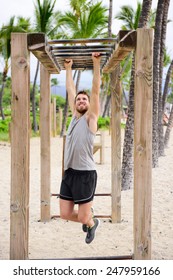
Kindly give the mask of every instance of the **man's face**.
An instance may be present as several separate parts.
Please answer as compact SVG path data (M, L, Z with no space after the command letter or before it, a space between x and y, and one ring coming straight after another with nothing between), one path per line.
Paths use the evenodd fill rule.
M81 113L79 114L84 114L88 111L89 105L89 100L87 95L83 94L79 94L76 99L75 105L77 112Z

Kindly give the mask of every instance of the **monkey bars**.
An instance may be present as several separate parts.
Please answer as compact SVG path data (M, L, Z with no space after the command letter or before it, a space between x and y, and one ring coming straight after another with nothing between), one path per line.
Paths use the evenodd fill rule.
M28 34L28 49L36 56L49 72L50 74L55 73L60 73L61 70L64 70L64 60L69 58L73 58L73 69L84 70L93 70L93 64L91 54L93 52L99 52L101 55L101 68L105 73L109 73L113 71L119 62L127 56L129 52L133 50L136 43L136 31L120 31L118 37L116 38L90 39L86 39L54 40L48 41L44 33L32 33Z

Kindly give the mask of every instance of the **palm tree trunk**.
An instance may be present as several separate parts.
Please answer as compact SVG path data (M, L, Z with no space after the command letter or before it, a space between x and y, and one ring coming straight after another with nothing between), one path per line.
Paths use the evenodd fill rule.
M105 106L104 109L102 116L104 118L105 117L107 112L108 112L108 108L110 105L111 95L107 95L106 100Z
M153 167L157 167L158 165L158 156L159 152L158 149L159 145L158 138L158 119L159 99L159 77L160 71L159 73L160 61L160 51L161 33L162 23L164 4L164 0L159 0L158 3L156 17L155 27L154 46L154 50L153 69L153 133L152 146L153 152L152 156L153 162Z
M172 106L171 113L170 114L168 123L165 134L164 141L165 148L169 147L168 146L169 141L170 137L170 133L173 126L173 103Z
M113 1L111 0L109 0L109 12L108 27L108 36L111 37L112 37L112 15L113 5Z
M143 0L142 4L142 8L140 17L138 25L138 28L141 28L146 27L149 19L151 7L152 5L152 0Z
M5 115L4 115L2 102L3 98L4 90L6 82L8 69L8 59L5 64L4 71L3 69L2 81L2 85L0 93L0 113L3 121L4 119L5 121Z
M76 92L78 92L79 88L80 81L81 75L81 70L78 70L77 76L76 87Z
M0 113L3 121L5 118L5 116L3 110L2 100L4 92L5 82L3 81L0 93Z
M129 97L128 111L127 118L125 133L123 147L122 169L122 174L121 172L122 178L122 190L126 190L132 188L133 178L133 153L134 133L134 85L135 65L135 61L134 56L133 54L132 60L131 79Z
M159 139L158 154L159 156L163 156L165 155L164 148L164 135L163 122L163 118L164 112L162 108L162 90L163 72L164 54L165 49L166 37L167 22L168 16L168 12L170 0L165 0L163 15L162 26L161 42L160 61L160 70L159 89L159 95L158 120L158 133Z
M123 149L122 170L122 190L126 190L131 188L132 187L133 179L133 153L134 133L134 87L135 63L135 59L133 54L132 60L131 79L129 97L129 102L127 118L125 133ZM146 26L148 21L151 7L152 3L152 0L143 0L142 9L138 25L141 28Z
M37 63L35 75L34 80L33 86L31 94L32 102L32 107L33 123L33 128L34 132L37 132L38 128L36 117L36 107L35 92L36 84L39 68L39 61L38 59Z
M165 105L168 93L169 84L173 70L173 60L172 60L167 72L165 83L163 92L162 103L162 107L163 113L165 109Z
M60 137L63 137L65 135L66 131L66 125L68 114L68 106L69 108L68 103L68 94L66 91L66 100L64 110L63 116L62 129L60 135Z

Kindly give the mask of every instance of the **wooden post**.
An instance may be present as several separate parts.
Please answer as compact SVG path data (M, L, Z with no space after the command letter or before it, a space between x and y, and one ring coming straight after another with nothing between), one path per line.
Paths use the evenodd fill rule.
M119 67L111 73L111 153L112 157L111 162L112 186L112 222L121 222L121 89L120 91Z
M65 149L66 135L63 135L63 145L62 158L62 179L64 175L64 157Z
M10 259L17 260L23 260L28 258L28 242L29 220L29 157L30 143L29 139L30 133L30 123L29 119L30 105L30 78L29 53L27 47L27 34L21 33L12 33L11 40L12 82L12 113L11 136L11 188L10 211Z
M151 258L151 200L152 178L152 109L153 69L153 29L137 29L137 42L135 60L135 113L134 122L135 120L134 129L134 258L146 260Z
M57 137L56 136L57 132L56 134L57 129L56 114L56 98L53 98L52 107L52 133L53 137Z
M50 195L51 173L51 167L50 169L51 163L50 149L51 133L51 114L50 110L51 106L50 89L50 76L49 72L45 69L43 65L41 63L40 72L40 84L41 82L40 91L40 126L41 148L41 221L45 222L50 220Z
M100 163L103 164L104 164L105 158L105 131L101 131L100 139L101 143L100 154Z
M62 128L63 115L63 111L60 107L59 112L59 132L61 132Z

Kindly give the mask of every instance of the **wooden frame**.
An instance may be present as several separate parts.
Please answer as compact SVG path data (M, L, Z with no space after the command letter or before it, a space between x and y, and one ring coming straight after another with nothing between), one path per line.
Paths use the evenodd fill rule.
M53 53L51 48L43 34L35 34L13 33L11 38L12 56L12 116L11 139L11 203L10 208L11 212L10 229L10 259L28 259L29 219L29 157L30 145L29 141L30 133L30 129L29 114L30 110L29 101L29 50L33 52L42 64L41 69L41 138L44 137L41 141L41 166L42 188L44 193L41 197L42 205L42 216L41 220L46 221L50 219L50 141L50 80L49 74L57 72L58 74L61 69L60 63ZM130 51L136 47L135 98L134 164L134 259L151 259L151 191L152 181L151 174L152 168L151 164L152 156L151 150L152 120L152 86L153 82L152 74L153 52L153 29L137 29L139 30L127 33L119 42L116 48L102 65L104 72L111 73L112 77L120 61L126 57ZM120 122L119 110L120 104L120 85L118 80L114 86L114 93L112 97L112 154L114 155L112 159L112 187L115 199L113 203L114 207L114 220L120 222L121 218L120 171L120 134L119 136ZM44 172L45 168L47 173L45 179ZM76 67L80 67L80 64L76 64Z
M51 176L51 154L50 150L51 134L51 107L50 84L50 75L46 68L42 65L41 64L40 75L40 84L41 82L40 91L40 130L41 152L41 221L45 222L50 220L50 196Z
M30 76L29 53L27 47L27 34L12 34L11 41L12 51L11 49L12 69L12 114L11 137L11 186L10 209L10 259L28 259L29 218L29 171L30 131L30 121L29 117L30 107Z

